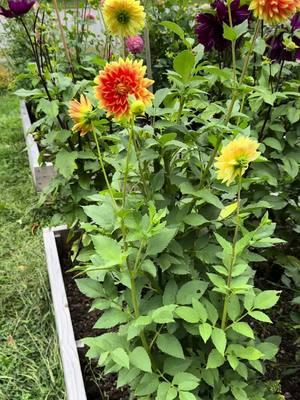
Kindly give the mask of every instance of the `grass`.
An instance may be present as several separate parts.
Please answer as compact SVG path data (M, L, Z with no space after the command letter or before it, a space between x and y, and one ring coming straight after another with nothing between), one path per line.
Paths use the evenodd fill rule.
M45 264L39 215L33 213L32 209L37 199L32 183L25 150L25 145L19 117L19 101L11 94L0 96L0 130L1 134L0 151L0 288L0 400L65 400L63 377L59 356L53 317L50 303L48 281Z

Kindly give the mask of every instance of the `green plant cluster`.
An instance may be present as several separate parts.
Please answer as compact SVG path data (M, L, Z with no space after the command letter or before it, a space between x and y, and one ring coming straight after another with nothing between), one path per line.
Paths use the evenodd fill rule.
M94 328L106 330L100 337L84 338L89 357L98 359L105 373L117 373L119 386L129 385L133 397L138 399L223 400L275 400L283 398L277 387L273 390L262 380L269 362L274 360L280 343L280 336L263 337L261 326L273 323L268 312L279 300L281 285L258 287L256 277L267 264L286 272L279 272L282 283L296 291L294 305L299 304L299 248L297 244L299 231L299 124L300 116L298 64L292 61L273 61L266 57L268 30L258 21L247 21L235 26L224 26L224 36L232 46L222 61L215 53L207 53L196 40L190 23L189 4L169 2L160 5L167 16L157 30L155 13L150 17L155 55L154 71L159 88L145 114L119 121L106 116L94 96L93 79L110 58L111 38L105 37L102 57L92 55L91 46L95 38L83 29L83 37L76 29L66 33L70 54L60 41L48 66L35 63L28 64L26 77L31 87L19 89L16 94L28 100L35 119L32 129L41 146L43 160L51 160L59 173L41 200L55 202L55 221L61 222L61 214L76 233L73 245L73 271L84 276L76 279L80 291L92 299L92 310L101 310L102 314ZM218 179L214 164L217 156L228 144L243 136L259 142L261 156L249 165L248 161L232 159L243 163L244 170L238 168L232 184L227 186ZM69 102L84 92L94 108L92 131L83 136L71 130L72 122L68 114ZM161 40L160 29L165 32L163 48L173 39L174 44L162 56L155 44ZM291 317L297 329L298 320L294 313ZM173 16L180 13L178 22Z

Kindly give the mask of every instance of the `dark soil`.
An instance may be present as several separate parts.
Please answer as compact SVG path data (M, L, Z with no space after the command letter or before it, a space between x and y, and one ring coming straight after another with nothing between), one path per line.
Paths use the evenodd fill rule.
M70 258L62 255L60 258L62 267L64 280L70 312L76 340L88 337L100 335L106 331L92 328L102 313L96 310L89 313L92 301L80 292L75 282L74 275L68 271L71 266ZM88 400L129 400L129 393L127 388L116 388L117 377L113 374L104 375L103 370L97 366L97 360L89 360L86 356L87 348L79 348L78 352ZM63 253L68 255L68 250Z

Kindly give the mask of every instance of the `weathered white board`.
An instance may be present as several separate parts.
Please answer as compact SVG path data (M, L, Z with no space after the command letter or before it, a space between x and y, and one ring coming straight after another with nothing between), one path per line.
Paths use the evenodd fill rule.
M52 163L48 162L44 165L39 166L39 156L40 154L37 143L36 143L32 134L27 134L28 129L31 127L31 123L25 101L21 101L20 105L20 109L23 128L24 135L26 143L27 150L29 161L31 171L35 187L37 192L41 192L46 187L47 187L53 177L56 176L56 172Z
M45 228L43 231L44 243L48 272L51 290L54 309L57 332L59 341L60 353L63 365L67 397L68 400L87 400L82 373L77 350L73 328L64 284L57 246L57 240L60 240L66 232L66 226L62 226L55 228Z

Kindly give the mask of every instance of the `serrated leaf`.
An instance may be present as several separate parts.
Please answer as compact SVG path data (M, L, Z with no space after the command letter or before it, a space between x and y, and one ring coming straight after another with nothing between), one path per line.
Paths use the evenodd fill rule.
M162 352L170 355L177 358L183 359L185 358L181 344L177 338L173 335L169 334L160 334L157 339L157 345L158 347Z
M223 356L215 349L212 349L212 350L209 355L208 358L206 369L217 368L223 365L225 360Z
M247 322L236 322L232 324L231 327L234 331L244 336L254 339L254 333L252 329Z
M278 302L280 293L279 291L271 290L267 290L258 294L255 299L254 304L254 308L261 309L268 309L272 307Z
M259 321L270 323L272 323L272 320L264 313L260 311L249 311L248 314L253 318Z
M225 334L224 330L216 327L214 327L211 335L212 341L214 345L220 354L224 355L225 350L227 342L226 334Z
M233 204L228 205L222 209L219 215L218 220L220 221L226 219L228 217L236 210L237 206L237 202L231 203Z
M126 353L124 349L119 347L120 348L117 348L111 352L111 356L114 362L122 367L129 369L129 357L127 353Z
M58 171L64 178L69 179L72 177L73 173L77 168L77 165L75 161L77 159L78 153L75 151L68 151L64 149L61 149L56 155L55 163L55 167Z
M177 228L164 228L162 231L155 235L150 238L148 242L147 252L147 255L156 255L160 253L164 250L166 249L166 248L174 237L177 231Z
M190 373L184 372L178 372L174 377L172 382L173 384L178 386L179 390L187 391L196 389L198 385L200 380L197 377Z
M147 352L144 348L145 347L138 346L131 352L129 356L130 362L133 365L137 368L143 371L148 372L152 372L151 363L151 361Z
M197 313L193 308L185 306L181 306L176 309L176 315L185 321L191 323L195 323L199 322L199 317Z
M184 305L188 304L192 304L192 300L201 298L204 293L207 289L208 283L203 281L198 280L194 280L189 282L188 282L181 286L177 293L176 299L178 304L182 304Z
M80 279L75 279L76 284L80 291L85 295L91 298L95 298L99 297L103 294L103 290L102 285L98 282L92 279L88 278L84 278Z
M211 325L207 323L204 323L199 325L199 331L200 335L205 343L206 343L211 336L212 332L212 327Z
M105 311L102 315L98 320L94 326L95 329L107 329L121 324L127 322L129 318L128 314L116 309L112 309Z

